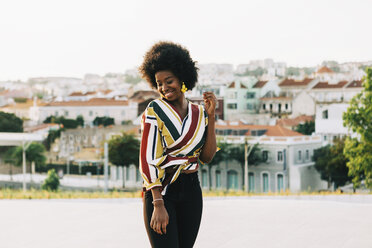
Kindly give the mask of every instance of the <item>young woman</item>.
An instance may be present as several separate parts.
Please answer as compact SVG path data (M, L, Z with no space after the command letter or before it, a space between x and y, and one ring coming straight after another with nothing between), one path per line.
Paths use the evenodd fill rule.
M197 79L197 68L188 51L180 45L170 42L157 42L145 55L144 60L139 70L143 78L160 93L161 98L153 101L149 104L142 117L142 134L140 156L140 168L144 183L144 215L145 225L152 247L171 248L190 248L194 245L200 225L202 210L202 195L197 172L200 163L207 163L211 161L216 151L215 120L216 97L210 92L203 92L204 106L191 103L185 97L184 93L195 86Z

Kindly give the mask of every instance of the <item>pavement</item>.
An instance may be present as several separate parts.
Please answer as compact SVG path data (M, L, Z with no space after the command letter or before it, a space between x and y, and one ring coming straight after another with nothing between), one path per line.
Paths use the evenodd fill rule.
M268 197L262 198L254 197L205 198L201 227L195 246L197 248L222 248L226 247L273 248L279 247L288 248L372 248L372 194L354 199L350 196L343 196L331 198L302 198ZM150 247L143 224L141 199L100 199L90 200L0 200L0 248L100 248L104 247L113 248L142 248Z

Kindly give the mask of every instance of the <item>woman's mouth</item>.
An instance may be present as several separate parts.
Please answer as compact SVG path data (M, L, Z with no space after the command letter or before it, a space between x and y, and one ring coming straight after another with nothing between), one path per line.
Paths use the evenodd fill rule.
M164 96L167 97L167 98L172 96L173 95L173 91L169 91L165 93Z

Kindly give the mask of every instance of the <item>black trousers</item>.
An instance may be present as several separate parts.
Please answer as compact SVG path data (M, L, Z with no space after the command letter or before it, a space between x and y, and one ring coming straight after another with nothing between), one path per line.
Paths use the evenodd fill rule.
M152 196L151 190L144 193L144 217L145 225L152 248L192 248L195 242L199 229L202 213L202 194L197 172L189 174L180 174L176 181L168 186L167 193L163 196L165 207L169 216L169 223L166 228L166 234L161 235L157 233L150 227L150 223L153 211Z

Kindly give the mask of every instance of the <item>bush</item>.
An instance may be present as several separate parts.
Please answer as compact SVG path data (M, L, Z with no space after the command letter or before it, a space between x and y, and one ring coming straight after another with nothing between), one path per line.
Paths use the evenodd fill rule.
M42 186L43 191L44 190L51 191L57 191L60 183L59 180L59 178L57 174L54 169L52 169L48 171L48 176L45 180Z

